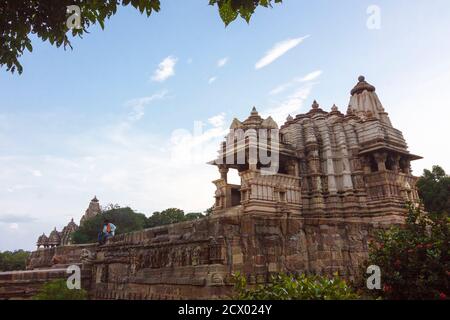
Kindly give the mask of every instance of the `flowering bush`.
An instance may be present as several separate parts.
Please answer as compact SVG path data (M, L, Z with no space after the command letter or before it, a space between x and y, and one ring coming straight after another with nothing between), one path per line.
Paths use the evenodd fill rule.
M308 276L304 274L297 276L293 276L285 274L278 274L271 277L271 281L267 284L263 285L258 285L252 288L248 287L246 279L243 275L238 273L234 275L235 287L235 295L233 298L240 300L344 300L357 299L358 295L353 290L345 281L339 278L337 274L332 278L319 276Z
M382 286L381 297L388 299L448 299L450 293L449 284L450 271L449 252L449 235L450 225L449 220L446 216L432 215L427 215L410 205L405 225L381 231L376 235L375 240L369 246L369 265L375 265L380 266Z

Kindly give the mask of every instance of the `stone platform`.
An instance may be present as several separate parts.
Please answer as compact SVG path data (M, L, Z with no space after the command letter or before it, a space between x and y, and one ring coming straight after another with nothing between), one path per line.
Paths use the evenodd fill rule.
M239 272L245 275L250 283L266 283L271 273L279 272L331 274L337 271L346 278L353 279L359 275L359 266L367 258L368 242L375 229L386 227L398 222L392 220L392 216L372 218L366 217L336 217L322 218L285 215L243 214L217 215L193 221L158 227L116 236L102 246L88 245L60 247L56 250L42 249L32 254L28 266L45 265L44 261L55 261L51 254L67 254L61 259L81 264L83 272L82 287L88 290L92 299L219 299L229 297L232 293L232 273ZM59 278L67 278L66 269L57 264L50 268L16 272L0 273L0 297L5 298L30 298L44 282ZM78 253L78 261L73 260Z

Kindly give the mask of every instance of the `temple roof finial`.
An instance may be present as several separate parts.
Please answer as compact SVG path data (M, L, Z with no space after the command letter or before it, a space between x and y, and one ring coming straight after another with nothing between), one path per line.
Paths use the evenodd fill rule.
M317 101L315 100L314 100L312 105L312 109L318 109L320 107Z
M355 87L351 90L351 95L359 94L365 91L371 92L375 92L376 88L372 85L370 85L367 81L366 83L365 77L361 75L361 76L358 77L358 82Z
M251 114L253 114L251 115L258 114L258 112L255 106L252 108Z

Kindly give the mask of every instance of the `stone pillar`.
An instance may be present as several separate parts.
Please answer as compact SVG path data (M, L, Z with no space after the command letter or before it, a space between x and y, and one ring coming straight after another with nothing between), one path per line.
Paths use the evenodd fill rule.
M393 170L395 173L399 173L400 169L400 156L398 155L394 155L392 156L393 162Z
M336 176L334 165L333 155L330 137L327 126L322 126L320 127L323 143L323 151L326 161L326 170L328 186L328 191L332 194L338 193L336 179L335 174Z
M338 145L342 155L342 166L343 186L344 190L352 190L353 188L353 184L352 180L350 162L349 157L349 153L347 148L345 132L344 131L344 127L341 125L337 127L338 141Z
M227 176L229 169L228 167L224 166L219 166L219 170L221 177L221 179L225 181L226 183L227 181Z
M378 167L378 171L381 172L385 172L386 170L386 166L387 154L385 153L378 153L378 152L374 154L374 157L377 163Z
M364 174L368 175L369 174L371 173L371 167L370 160L370 156L366 155L367 156L363 156L363 158L361 160L363 167Z

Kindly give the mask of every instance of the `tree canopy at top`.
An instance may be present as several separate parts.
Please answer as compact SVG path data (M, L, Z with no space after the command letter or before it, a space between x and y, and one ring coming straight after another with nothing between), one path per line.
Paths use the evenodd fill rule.
M159 12L161 7L161 0L34 0L2 0L0 4L0 66L6 65L7 71L22 73L23 68L19 61L25 50L32 51L30 35L34 34L43 41L49 41L52 45L72 48L68 35L81 36L86 33L89 27L97 23L104 29L105 20L115 15L119 7L130 5L139 10L141 14L149 16L154 12ZM274 3L281 3L283 0L209 0L209 5L217 6L222 21L227 25L240 16L248 22L258 6L269 7ZM67 20L71 15L66 11L69 6L78 6L80 10L80 27L68 29Z

